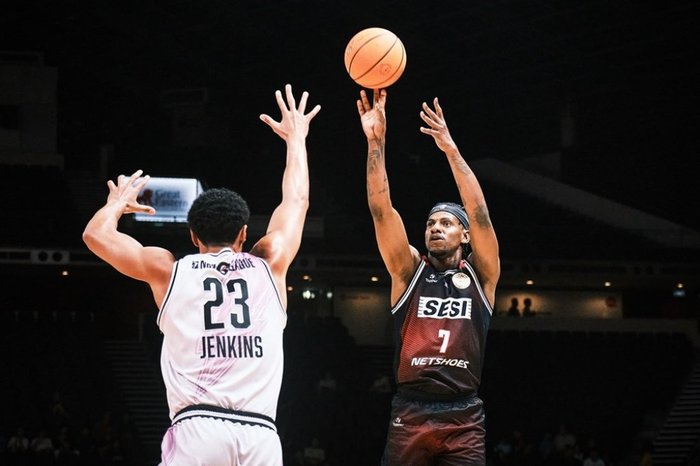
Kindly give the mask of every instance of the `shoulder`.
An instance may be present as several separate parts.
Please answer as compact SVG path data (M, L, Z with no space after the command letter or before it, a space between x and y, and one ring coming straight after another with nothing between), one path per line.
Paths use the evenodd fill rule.
M416 253L414 256L414 260L404 268L391 276L391 298L392 306L396 304L399 300L416 281L419 275L424 274L433 269L428 260Z
M260 239L246 254L262 259L269 263L275 263L276 258L280 256L280 252L283 250L284 244L283 238L278 235L272 234L267 234Z
M150 269L155 273L166 271L169 272L177 260L172 252L166 249L158 247L149 247L144 247L144 256L146 263L150 265Z
M408 284L420 270L428 269L432 268L432 266L427 258L421 255L415 250L412 250L411 260L405 262L402 267L395 272L392 276L392 281Z
M236 261L241 261L247 264L262 264L269 268L271 267L268 261L265 257L261 257L255 254L247 252L241 252L236 255Z

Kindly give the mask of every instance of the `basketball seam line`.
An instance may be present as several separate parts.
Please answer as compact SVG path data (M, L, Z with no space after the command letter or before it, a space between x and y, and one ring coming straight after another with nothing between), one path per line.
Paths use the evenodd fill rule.
M386 82L391 80L402 68L402 66L405 60L406 52L405 54L405 49L402 44L402 54L401 61L392 74L385 79L385 80L381 82L376 84L373 88L377 89L382 87L382 84L386 83Z
M396 44L398 38L396 35L393 44L387 50L383 56L381 57L361 75L352 79L358 80L369 73L370 71L386 57ZM354 54L350 64L349 68L352 69L352 64L355 58L360 51L370 42L378 37L382 36L384 34L377 34L364 42L360 48ZM402 55L401 64L403 63L405 52L402 46ZM396 72L396 70L392 75L392 77ZM398 66L397 70L401 68ZM387 80L382 81L386 82Z

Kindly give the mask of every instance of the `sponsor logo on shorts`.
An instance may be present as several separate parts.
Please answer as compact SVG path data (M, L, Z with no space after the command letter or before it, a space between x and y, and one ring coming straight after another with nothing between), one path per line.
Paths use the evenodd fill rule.
M392 426L397 427L403 427L404 425L401 418L399 417L397 417L392 420Z

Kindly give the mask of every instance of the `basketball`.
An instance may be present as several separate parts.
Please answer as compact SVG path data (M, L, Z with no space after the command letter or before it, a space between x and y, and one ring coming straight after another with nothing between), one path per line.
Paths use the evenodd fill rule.
M377 89L386 88L393 84L401 77L406 65L406 54L404 46L400 39L391 31L377 27L371 27L363 30L354 35L346 46L344 58L345 68L352 79L361 86L368 89Z

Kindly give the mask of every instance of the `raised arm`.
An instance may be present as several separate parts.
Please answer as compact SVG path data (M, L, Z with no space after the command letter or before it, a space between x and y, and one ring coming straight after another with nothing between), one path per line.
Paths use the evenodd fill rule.
M418 251L409 244L404 224L401 217L392 204L385 161L386 118L385 109L387 92L383 89L374 91L374 103L370 105L366 92L362 89L357 105L363 129L368 143L367 166L367 195L370 212L372 216L378 247L385 265L392 279L391 304L395 304L408 286L420 257Z
M82 236L85 243L90 250L122 274L148 283L152 290L156 304L160 307L169 282L175 258L168 250L156 247L145 247L132 237L117 230L118 222L123 214L138 213L154 214L155 210L151 206L142 205L137 202L138 193L149 180L148 176L141 178L142 171L138 170L129 177L119 176L116 185L112 180L108 181L109 194L106 204L96 212L86 226Z
M483 191L474 173L461 154L448 129L444 114L436 97L433 102L434 110L424 102L419 116L429 127L421 127L420 131L433 137L439 149L445 153L458 188L461 199L470 221L470 239L472 251L470 258L478 274L484 291L493 307L495 299L495 290L500 274L499 244L490 217Z
M300 247L304 223L309 204L309 178L307 158L306 139L311 121L322 108L317 104L310 112L305 113L309 93L304 91L297 107L291 85L285 85L286 104L279 89L275 96L283 118L278 122L265 113L260 116L261 120L270 126L276 134L286 142L286 165L282 180L282 201L273 212L265 235L253 247L251 252L266 259L271 268L279 289L283 291L286 287L286 273Z

